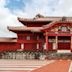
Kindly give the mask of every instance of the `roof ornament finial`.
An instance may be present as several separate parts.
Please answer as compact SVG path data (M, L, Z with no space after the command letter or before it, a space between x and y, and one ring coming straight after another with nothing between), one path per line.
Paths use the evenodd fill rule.
M34 18L35 19L40 18L44 18L44 16L38 13Z
M63 16L61 20L62 21L66 21L66 17Z

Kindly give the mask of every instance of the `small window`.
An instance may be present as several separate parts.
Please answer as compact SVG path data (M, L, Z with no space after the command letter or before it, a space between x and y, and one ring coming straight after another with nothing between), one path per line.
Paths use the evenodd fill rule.
M33 36L33 39L36 40L37 38L37 36Z
M27 40L30 40L30 36L27 36Z
M44 37L45 36L41 35L40 34L39 39L44 39Z

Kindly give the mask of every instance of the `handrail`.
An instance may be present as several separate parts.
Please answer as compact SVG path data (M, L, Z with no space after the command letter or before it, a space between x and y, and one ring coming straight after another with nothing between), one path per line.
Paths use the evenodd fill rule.
M52 33L56 33L54 34L59 33L72 33L72 31L49 31L51 32L47 32L51 34Z

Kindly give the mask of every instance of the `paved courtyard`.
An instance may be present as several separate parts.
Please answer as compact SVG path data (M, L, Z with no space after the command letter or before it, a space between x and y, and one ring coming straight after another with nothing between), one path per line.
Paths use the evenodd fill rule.
M49 64L55 61L53 60L13 60L7 59L9 60L2 60L4 59L0 60L0 72L26 72L31 71L46 65L47 64Z
M32 71L30 72L72 72L72 70L71 61L69 60L56 60L55 62L48 64L42 67Z
M7 60L2 60L4 59L0 60L0 72L72 72L72 61L70 60L9 60L11 59Z

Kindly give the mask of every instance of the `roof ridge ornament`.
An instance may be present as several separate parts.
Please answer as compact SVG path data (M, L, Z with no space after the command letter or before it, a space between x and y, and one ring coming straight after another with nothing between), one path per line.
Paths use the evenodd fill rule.
M64 15L61 20L62 21L66 21L66 17Z
M43 18L44 18L44 16L40 14L38 14L32 19Z

